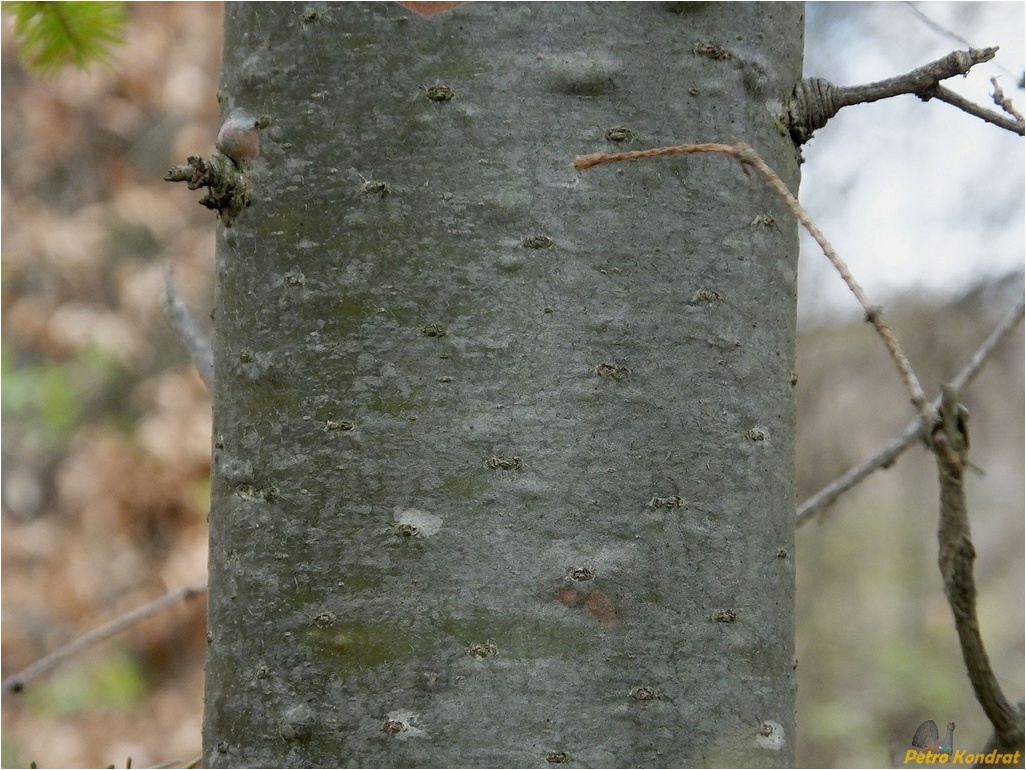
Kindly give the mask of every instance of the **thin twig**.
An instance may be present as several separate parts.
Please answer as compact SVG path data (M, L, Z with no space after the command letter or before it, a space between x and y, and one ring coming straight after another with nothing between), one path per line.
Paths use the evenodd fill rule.
M909 422L902 433L890 440L870 458L856 466L809 498L799 506L796 516L796 526L800 527L827 509L842 495L876 470L889 467L903 452L923 437L922 420L916 417ZM952 386L961 393L975 378L985 363L1022 320L1024 316L1024 300L1020 297L974 354L966 365L952 380ZM940 396L931 403L936 410L940 408Z
M1005 96L1003 91L999 85L997 77L992 77L990 80L994 88L994 92L992 96L994 103L1014 118L1021 124L1024 120L1022 113L1015 109L1014 104L1011 99Z
M939 563L948 602L951 607L967 672L977 698L992 724L1000 742L1006 750L1022 750L1024 739L1023 723L1018 712L1003 694L989 661L981 635L976 610L976 588L973 573L973 563L976 556L968 520L964 481L968 449L968 436L956 390L949 384L942 387L940 412L941 420L931 438L930 445L938 464L940 488Z
M150 766L150 770L165 770L169 768L174 768L179 766L183 764L181 760L168 760L168 761L155 765Z
M944 26L935 21L917 7L915 2L911 2L906 0L905 5L926 25L941 35L945 36L957 42L966 49L971 49L974 47L970 41ZM998 61L995 61L993 65L1011 77L1016 77L1010 70Z
M902 352L896 338L883 320L880 308L872 304L846 265L785 184L755 151L746 145L742 161L748 163L760 171L779 195L787 202L788 206L821 248L859 302L865 312L866 320L872 324L880 336L894 361L909 393L913 404L926 425L932 424L936 412L927 402L925 394L907 358Z
M957 392L962 392L966 387L977 375L987 360L1001 343L1016 327L1023 319L1026 314L1026 301L1021 295L980 347L973 355L965 367L956 376L951 383Z
M925 14L912 2L905 2L904 5L918 17L923 22L933 30L954 40L964 46L968 49L972 49L972 44L965 38L941 25Z
M1026 126L1021 117L1015 120L982 107L952 91L942 86L938 86L934 96L938 100L946 102L966 112L1004 129L1011 131L1020 135L1026 135Z
M725 154L740 160L738 147L720 143L702 143L660 147L644 150L613 153L599 153L576 157L572 165L579 170L584 170L603 163L627 160L635 160L681 154L708 153L718 153Z
M889 467L908 448L922 438L922 421L918 418L913 418L908 424L903 432L890 440L870 458L861 464L852 468L816 493L799 506L796 516L796 526L800 527L827 509L843 494L878 469Z
M165 270L165 313L178 333L201 377L208 388L212 390L213 374L213 356L210 344L200 331L174 281L173 267L170 263Z
M575 168L586 169L602 163L690 153L720 153L735 158L745 166L751 166L760 172L818 244L864 309L867 321L872 324L884 342L910 394L911 400L925 425L932 425L936 418L935 409L927 402L925 394L908 360L901 351L897 340L883 320L880 308L871 304L860 286L843 261L782 180L749 144L736 140L732 145L712 143L681 145L618 153L601 153L577 157L573 164Z
M204 583L177 589L166 594L158 599L129 612L90 632L39 660L22 671L6 678L0 684L0 692L20 692L29 681L54 668L70 657L91 646L115 635L148 617L183 600L189 600L206 592L207 587Z

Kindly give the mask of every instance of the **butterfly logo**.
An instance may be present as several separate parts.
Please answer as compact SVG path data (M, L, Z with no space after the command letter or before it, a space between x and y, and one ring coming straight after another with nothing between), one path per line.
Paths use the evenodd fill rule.
M946 735L941 740L936 723L932 720L928 720L918 727L912 739L913 746L919 749L921 753L930 754L937 753L951 755L953 751L953 732L955 728L955 722L948 722Z

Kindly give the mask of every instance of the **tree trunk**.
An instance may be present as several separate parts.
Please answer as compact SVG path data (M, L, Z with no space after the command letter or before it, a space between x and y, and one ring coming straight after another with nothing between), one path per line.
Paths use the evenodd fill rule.
M778 116L801 71L803 12L801 4L587 3L464 4L439 15L419 16L398 4L256 4L227 4L222 107L268 116L260 157L249 170L252 204L218 234L206 766L601 766L789 766L794 746L793 581L793 356L795 332L797 229L779 199L725 156L694 156L573 170L576 154L744 138L796 189L799 159Z

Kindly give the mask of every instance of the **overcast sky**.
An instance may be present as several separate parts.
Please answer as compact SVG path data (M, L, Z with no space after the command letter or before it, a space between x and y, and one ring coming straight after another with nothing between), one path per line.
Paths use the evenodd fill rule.
M913 290L922 295L954 296L980 280L1022 267L1024 259L1024 139L938 101L925 103L910 95L845 108L806 145L800 199L876 304L884 304L897 292ZM965 46L955 35L977 47L1000 46L996 59L976 66L968 77L948 79L945 85L979 104L993 108L990 79L994 75L1021 112L1026 101L1018 83L1024 71L1025 4L1018 2L885 2L877 3L808 3L807 12L805 76L821 76L839 85L860 84L904 73ZM857 304L810 238L803 239L799 308L803 319L810 322L828 313L860 313Z

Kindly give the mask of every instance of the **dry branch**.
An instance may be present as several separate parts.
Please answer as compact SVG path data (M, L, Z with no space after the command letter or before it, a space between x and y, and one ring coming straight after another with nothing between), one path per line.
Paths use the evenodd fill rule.
M976 556L969 526L964 482L969 442L965 424L955 388L949 384L942 388L940 411L941 420L931 435L930 446L937 460L940 486L939 564L948 601L951 607L966 669L977 698L993 727L1000 747L1005 751L1023 751L1024 733L1021 713L1005 698L989 661L981 635L976 610L976 589L972 567Z
M204 583L170 591L158 599L121 616L49 654L22 671L6 678L0 684L0 692L20 692L28 682L54 668L67 659L81 651L97 643L115 635L148 617L183 600L188 600L205 593L208 588Z
M942 58L899 76L867 84L847 87L837 86L822 78L805 78L797 84L787 106L790 133L796 144L801 145L810 139L814 131L822 127L845 106L869 102L904 94L913 94L925 101L935 98L944 101L999 127L1024 135L1026 129L1021 118L1017 121L978 106L940 85L941 81L954 76L967 74L974 65L991 60L998 50L997 46L953 52Z

